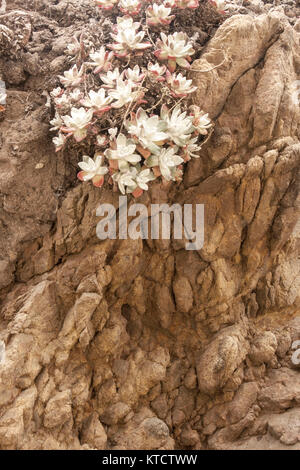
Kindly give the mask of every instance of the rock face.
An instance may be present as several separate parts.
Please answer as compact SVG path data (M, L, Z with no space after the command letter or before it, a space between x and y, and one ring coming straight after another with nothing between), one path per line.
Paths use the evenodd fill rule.
M214 133L201 150L201 157L188 163L183 184L167 190L157 185L141 198L142 203L205 203L205 237L203 249L188 252L180 240L97 240L95 208L102 202L118 205L118 196L106 188L100 190L88 185L75 184L76 167L73 155L55 155L49 136L48 113L42 93L51 69L54 77L64 67L63 52L67 40L82 21L82 11L91 16L89 2L72 0L62 20L57 2L49 2L49 17L43 16L43 1L38 2L42 13L20 12L21 2L12 2L11 10L0 16L0 23L10 25L9 19L18 14L32 36L23 36L18 58L14 60L5 53L0 57L0 73L8 83L7 113L0 125L0 347L0 449L300 449L300 368L291 361L293 343L300 339L299 294L300 290L299 239L299 131L300 111L295 83L300 73L299 24L286 8L256 3L257 11L246 10L225 20L205 46L200 58L193 63L193 73L198 88L194 99L215 121ZM48 50L40 41L42 31L48 42ZM69 15L75 19L73 27L66 24ZM56 12L58 20L51 19L51 13Z

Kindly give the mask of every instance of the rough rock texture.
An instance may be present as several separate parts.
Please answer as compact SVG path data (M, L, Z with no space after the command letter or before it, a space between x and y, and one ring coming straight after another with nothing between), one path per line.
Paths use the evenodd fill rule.
M22 22L14 59L6 48L0 58L0 73L8 84L7 112L0 126L0 344L5 350L0 358L0 449L300 449L300 370L291 362L292 342L300 339L299 294L300 286L298 202L300 145L299 140L300 109L293 85L300 75L299 22L294 21L299 11L288 2L281 7L255 2L253 7L227 19L217 30L193 65L193 76L199 88L194 99L216 122L213 134L201 151L201 158L188 164L183 184L166 190L157 184L139 202L148 203L205 203L205 241L201 251L186 251L180 240L111 240L100 242L96 236L96 208L101 202L118 204L118 196L108 188L99 189L75 183L76 163L74 155L55 155L47 122L49 117L42 91L55 85L55 75L65 68L64 51L66 40L93 10L88 1L51 2L28 2L28 12L18 10L24 2L10 2L7 13L0 15L0 23L9 28Z

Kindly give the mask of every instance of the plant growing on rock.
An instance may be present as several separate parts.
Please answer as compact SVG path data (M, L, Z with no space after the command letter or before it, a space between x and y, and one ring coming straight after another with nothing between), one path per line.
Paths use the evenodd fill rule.
M171 11L171 8L169 8L163 5L159 5L155 3L154 4L148 7L146 11L147 20L146 21L147 25L152 26L163 25L167 25L171 23L171 22L175 17L175 15L170 15Z
M167 35L162 32L161 35L161 39L157 41L157 45L158 49L154 53L157 58L162 61L167 61L168 68L171 72L175 71L177 65L178 65L184 68L190 68L191 57L195 52L192 46L192 43L184 32L177 32L172 35Z
M59 77L60 84L50 92L56 113L51 121L51 130L58 133L52 140L58 152L72 143L84 155L78 164L80 169L77 177L84 182L91 181L94 186L101 187L106 180L115 190L138 197L147 190L152 181L159 179L164 184L181 181L185 163L192 158L198 158L203 138L213 126L208 114L195 105L188 107L187 100L196 89L191 78L187 78L186 72L190 67L191 58L194 54L193 40L181 31L167 32L180 10L188 11L199 6L197 0L172 0L150 4L140 0L96 0L97 4L113 22L110 33L113 43L105 45L94 44L82 37L67 48L68 54L75 51L74 64ZM115 18L117 8L124 14Z

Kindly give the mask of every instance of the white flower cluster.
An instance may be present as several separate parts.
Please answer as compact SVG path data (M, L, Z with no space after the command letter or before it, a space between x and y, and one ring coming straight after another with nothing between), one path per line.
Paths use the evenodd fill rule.
M149 182L161 177L163 181L181 181L184 163L193 157L198 158L200 149L199 137L207 134L212 125L208 116L198 106L193 106L187 111L175 102L188 96L196 90L191 80L184 75L184 70L189 68L194 51L192 42L183 31L167 35L162 31L153 52L158 61L148 62L147 68L139 65L129 66L130 61L137 56L142 55L154 45L150 34L150 42L145 41L145 27L168 27L175 17L172 13L172 8L198 8L198 0L168 0L158 4L154 3L141 10L142 0L96 0L97 5L104 10L111 10L118 7L125 16L118 16L111 32L113 42L107 46L109 50L102 46L99 50L91 49L83 54L85 61L76 60L76 64L59 77L61 85L50 92L55 108L55 115L51 122L51 130L58 133L53 139L57 151L63 150L69 138L79 143L86 139L88 150L93 149L93 157L85 154L79 163L80 171L77 176L82 182L91 181L95 187L102 187L105 178L123 193L131 193L136 197L140 196L148 187ZM154 86L155 94L163 87L162 103L165 95L174 104L170 110L164 103L160 109L160 114L152 114L140 106L147 103L148 94ZM74 40L73 44L67 46L67 54L77 54L83 43ZM144 16L144 24L133 19L135 15ZM177 66L182 68L182 72L176 73ZM122 63L122 58L126 58L127 64ZM156 110L156 106L149 108Z

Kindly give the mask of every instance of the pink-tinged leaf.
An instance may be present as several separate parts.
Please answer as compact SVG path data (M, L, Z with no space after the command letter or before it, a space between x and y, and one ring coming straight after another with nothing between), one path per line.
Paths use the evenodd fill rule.
M190 66L189 62L186 59L182 58L178 58L177 60L177 64L182 67L185 68L189 68Z
M154 176L157 177L161 176L161 174L160 170L158 166L152 168Z
M132 195L136 198L140 197L143 193L143 189L139 188L136 188L132 193Z
M117 170L119 169L118 162L118 160L109 160L109 165L110 169Z
M146 159L150 157L151 153L150 151L144 148L140 145L139 144L136 148L139 153Z
M104 107L99 110L95 110L93 114L97 116L97 117L101 117L103 114L111 109L111 106L107 106L105 107Z
M171 22L175 17L175 15L172 15L168 18L170 19L160 19L160 21L162 24L166 24L167 25L171 23Z
M97 175L92 178L93 185L96 187L101 187L103 185L104 181L104 176L102 175Z
M169 109L167 105L165 104L163 104L161 108L161 113L162 119L166 119L168 115L169 111Z
M77 175L77 177L80 181L84 181L84 176L88 173L84 171L80 171Z
M128 56L129 55L128 52L118 53L116 52L114 53L117 58L123 58Z
M79 142L83 141L86 137L86 134L85 134L81 137L76 137L74 134L74 137L75 141L79 143Z
M141 99L137 101L137 104L146 104L149 102L147 100Z
M66 137L69 137L73 135L73 129L65 127L66 126L61 126L60 131L68 134L67 135Z
M168 56L168 53L167 52L163 52L161 49L157 49L159 50L154 51L154 55L160 60L167 60Z
M176 67L176 60L170 60L169 58L168 63L168 67L169 71L173 73L174 71L175 73Z
M176 98L182 98L187 96L187 94L179 93L178 93L171 91L171 95Z
M98 7L104 10L108 10L106 11L113 9L113 5L111 6L106 6L98 5Z
M97 66L93 73L96 74L101 72L103 68L102 66L98 66L98 68Z

